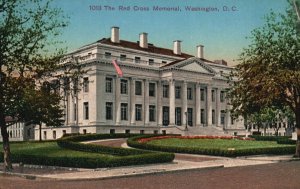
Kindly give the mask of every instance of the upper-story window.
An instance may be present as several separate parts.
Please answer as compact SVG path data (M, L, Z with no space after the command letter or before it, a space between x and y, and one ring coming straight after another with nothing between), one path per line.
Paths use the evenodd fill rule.
M212 102L215 102L215 90L211 90L211 98Z
M205 90L204 89L200 89L200 93L201 101L204 101L205 99Z
M120 86L121 90L121 94L127 94L127 90L128 92L127 87L127 83L128 81L124 79L121 79L120 85L122 86Z
M155 95L155 83L149 83L149 96L154 97Z
M135 57L135 63L140 63L141 61L141 57Z
M112 93L112 78L108 78L107 76L106 81L106 92L108 93Z
M83 78L83 91L85 92L89 92L89 81L88 77L84 77L86 78Z
M168 62L166 61L162 61L162 64L166 64Z
M105 52L105 58L110 59L111 57L111 53L109 52Z
M126 55L122 54L120 56L120 60L123 61L127 60L126 59Z
M169 96L169 85L163 85L163 96L164 98L168 98Z
M188 100L192 100L192 88L187 88L187 98Z
M220 94L220 102L224 102L225 100L225 91L221 91Z
M142 95L142 82L140 81L135 81L135 95Z
M84 102L84 118L85 120L89 119L89 106L88 102Z
M181 97L181 87L180 86L176 86L175 89L175 97L176 99L180 99Z
M149 65L153 65L154 63L154 59L149 59Z

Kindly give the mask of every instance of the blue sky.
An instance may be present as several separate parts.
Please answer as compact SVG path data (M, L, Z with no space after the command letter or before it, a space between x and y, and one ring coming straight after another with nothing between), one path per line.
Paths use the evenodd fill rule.
M54 0L55 6L62 8L66 14L70 17L70 24L68 28L63 31L62 40L65 41L69 52L82 46L96 41L104 37L110 37L110 30L111 26L120 26L120 38L124 40L134 41L138 40L139 33L144 32L148 32L148 42L160 47L172 48L174 40L182 40L182 51L194 55L196 54L196 46L200 44L204 45L205 58L210 60L223 59L229 62L229 64L236 64L233 60L237 59L243 48L248 46L250 42L246 38L253 29L263 25L264 21L263 17L272 9L276 12L284 12L288 5L287 0ZM200 7L209 7L216 8L218 11L205 12L201 11L186 11L185 6ZM153 11L153 6L170 7L180 7L181 11ZM148 8L148 11L134 10L134 6ZM119 10L119 6L130 7L130 10L124 11ZM115 10L105 10L105 6L115 7ZM101 10L91 10L95 6L101 6ZM223 11L223 7L227 7L230 11Z

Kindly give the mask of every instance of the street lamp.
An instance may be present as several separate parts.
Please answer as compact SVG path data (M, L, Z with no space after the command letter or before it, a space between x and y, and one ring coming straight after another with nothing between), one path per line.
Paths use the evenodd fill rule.
M187 128L188 120L188 114L189 113L185 112L186 120L185 131L188 131L188 126Z

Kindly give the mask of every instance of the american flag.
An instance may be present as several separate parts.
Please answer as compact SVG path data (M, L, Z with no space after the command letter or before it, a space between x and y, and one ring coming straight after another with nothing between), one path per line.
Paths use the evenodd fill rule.
M117 61L116 60L112 60L112 62L119 77L123 77L123 73L121 69L117 63Z

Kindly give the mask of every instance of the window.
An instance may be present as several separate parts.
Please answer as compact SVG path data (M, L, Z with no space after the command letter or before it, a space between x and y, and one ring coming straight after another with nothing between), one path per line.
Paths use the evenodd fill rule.
M75 79L73 85L73 89L75 96L77 94L78 90L78 81L79 80Z
M140 63L141 61L141 57L135 57L135 63Z
M149 96L154 97L155 95L155 83L149 83Z
M220 94L220 102L224 102L225 100L225 91L221 91Z
M153 65L154 63L154 59L149 59L149 65Z
M83 78L83 90L84 92L88 92L89 90L89 82L88 77L84 77L86 78Z
M178 125L182 125L181 120L181 107L176 107L175 110L175 124Z
M136 110L135 114L136 112L135 118L136 116L136 121L142 121L142 105L140 104L136 104L135 107L135 112Z
M30 127L27 131L27 137L30 137L31 135L31 129Z
M144 130L140 130L140 134L144 134Z
M204 109L201 109L201 124L204 124L205 122L205 113Z
M192 88L187 88L187 98L188 100L192 100Z
M110 134L115 134L115 129L110 129Z
M155 117L156 110L156 107L154 105L150 105L149 108L149 120L150 122L154 122L155 120L156 115Z
M46 141L47 137L47 131L44 131L44 138Z
M110 59L111 57L111 53L109 52L105 52L105 57L106 59Z
M111 102L106 102L106 120L112 120L113 118L113 103Z
M168 98L169 96L169 85L163 85L163 96L164 98Z
M56 131L53 131L53 139L56 139Z
M162 64L166 64L168 62L166 61L162 61Z
M122 54L120 56L120 60L123 61L127 60L126 59L126 55Z
M142 95L142 82L140 81L135 81L135 95Z
M187 111L188 115L188 119L187 122L188 120L188 125L191 126L193 126L193 108L188 108Z
M85 129L83 129L83 134L86 134L87 132L87 130Z
M77 106L75 102L74 104L74 121L78 120L77 119Z
M206 100L205 99L205 93L204 89L200 89L201 102L202 101Z
M126 103L121 103L121 120L128 120L128 114L127 116L128 108L128 104Z
M89 106L88 102L84 102L84 118L85 120L89 119Z
M212 110L212 124L215 124L215 110Z
M234 123L234 119L231 115L231 125L235 124Z
M63 136L66 135L66 130L62 130L63 134Z
M127 80L121 79L121 84L120 82L121 88L121 94L127 94Z
M125 130L125 134L130 134L130 130Z
M176 99L180 99L181 97L181 87L180 86L176 86L175 89L175 97Z
M112 93L112 78L106 78L106 92L108 93Z
M220 118L221 122L221 125L224 125L225 123L225 111L223 110L221 110Z
M211 90L211 98L212 102L215 102L215 90Z

